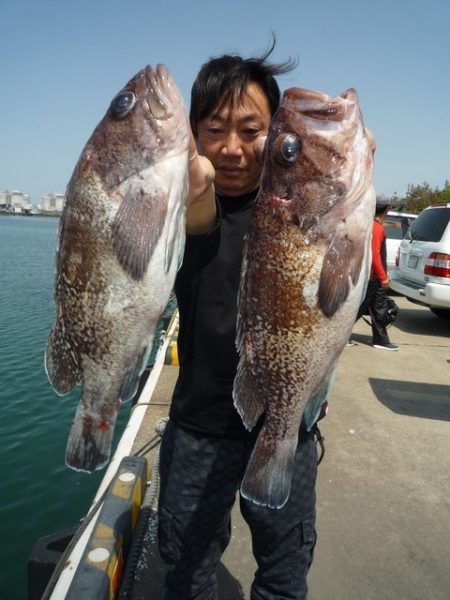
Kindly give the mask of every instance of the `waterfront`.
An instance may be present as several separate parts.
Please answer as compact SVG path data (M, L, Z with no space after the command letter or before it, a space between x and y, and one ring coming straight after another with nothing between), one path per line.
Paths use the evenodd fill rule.
M58 397L49 385L44 369L44 355L47 336L53 319L53 280L56 239L59 220L55 218L28 218L2 215L0 219L0 419L2 482L0 489L0 518L2 535L0 545L0 589L5 600L21 600L27 598L27 557L39 537L76 525L88 508L104 471L89 475L72 471L64 465L64 454L67 437L80 392L76 391L64 397ZM130 405L121 408L115 434L115 445L128 417Z

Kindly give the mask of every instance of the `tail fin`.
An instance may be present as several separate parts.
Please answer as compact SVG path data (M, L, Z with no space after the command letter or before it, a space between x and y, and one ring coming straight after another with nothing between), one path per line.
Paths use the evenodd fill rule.
M257 504L274 508L282 508L288 500L290 494L294 460L298 439L298 433L282 439L274 439L272 435L264 425L260 432L247 467L240 491L243 497Z
M89 472L103 468L108 462L110 455L115 423L117 415L117 409L106 418L97 413L89 413L79 406L76 413L75 418L69 436L66 449L66 462L67 466L75 470Z

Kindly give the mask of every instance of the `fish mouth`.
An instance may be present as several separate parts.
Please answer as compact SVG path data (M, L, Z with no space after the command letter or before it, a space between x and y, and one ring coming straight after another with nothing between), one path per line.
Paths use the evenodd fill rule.
M356 91L352 87L335 97L331 97L323 93L301 88L290 88L284 92L282 103L286 107L300 112L305 116L318 121L336 122L340 122L347 118L349 114L354 108L358 106L358 96Z
M148 106L153 117L158 120L165 120L169 119L173 116L174 112L173 106L174 102L174 95L176 91L173 86L171 77L167 68L163 64L158 64L155 70L151 65L147 65L144 70L144 75L149 89L147 97Z

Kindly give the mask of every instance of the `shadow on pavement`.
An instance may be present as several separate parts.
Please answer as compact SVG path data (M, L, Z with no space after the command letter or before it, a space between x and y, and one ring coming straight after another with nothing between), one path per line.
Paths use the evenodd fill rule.
M351 338L354 342L363 344L371 346L372 344L372 338L371 334L366 335L357 333L352 333Z
M441 337L447 333L450 337L450 321L439 317L433 314L430 310L418 309L411 302L411 308L407 308L401 307L399 311L397 319L394 326L406 333L420 335L439 336Z
M375 395L380 402L395 413L410 416L445 421L450 421L450 386L446 385L421 383L406 381L395 381L383 379L369 378L369 382Z

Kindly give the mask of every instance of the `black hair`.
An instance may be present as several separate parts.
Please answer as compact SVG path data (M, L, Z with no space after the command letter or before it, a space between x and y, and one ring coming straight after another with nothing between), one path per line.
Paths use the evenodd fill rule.
M390 209L391 201L388 196L384 194L381 194L376 196L375 216L382 214L386 209Z
M385 205L376 205L375 210L375 215L377 216L390 209L390 205L389 205L383 204Z
M275 35L271 47L260 57L254 57L245 59L238 55L224 55L211 59L202 66L192 87L191 93L190 116L190 124L195 137L197 133L197 123L205 118L216 108L224 104L235 104L240 100L248 83L253 82L259 85L267 97L272 117L279 104L282 95L274 76L289 72L297 66L297 61L290 58L283 62L275 64L267 61L275 46Z

